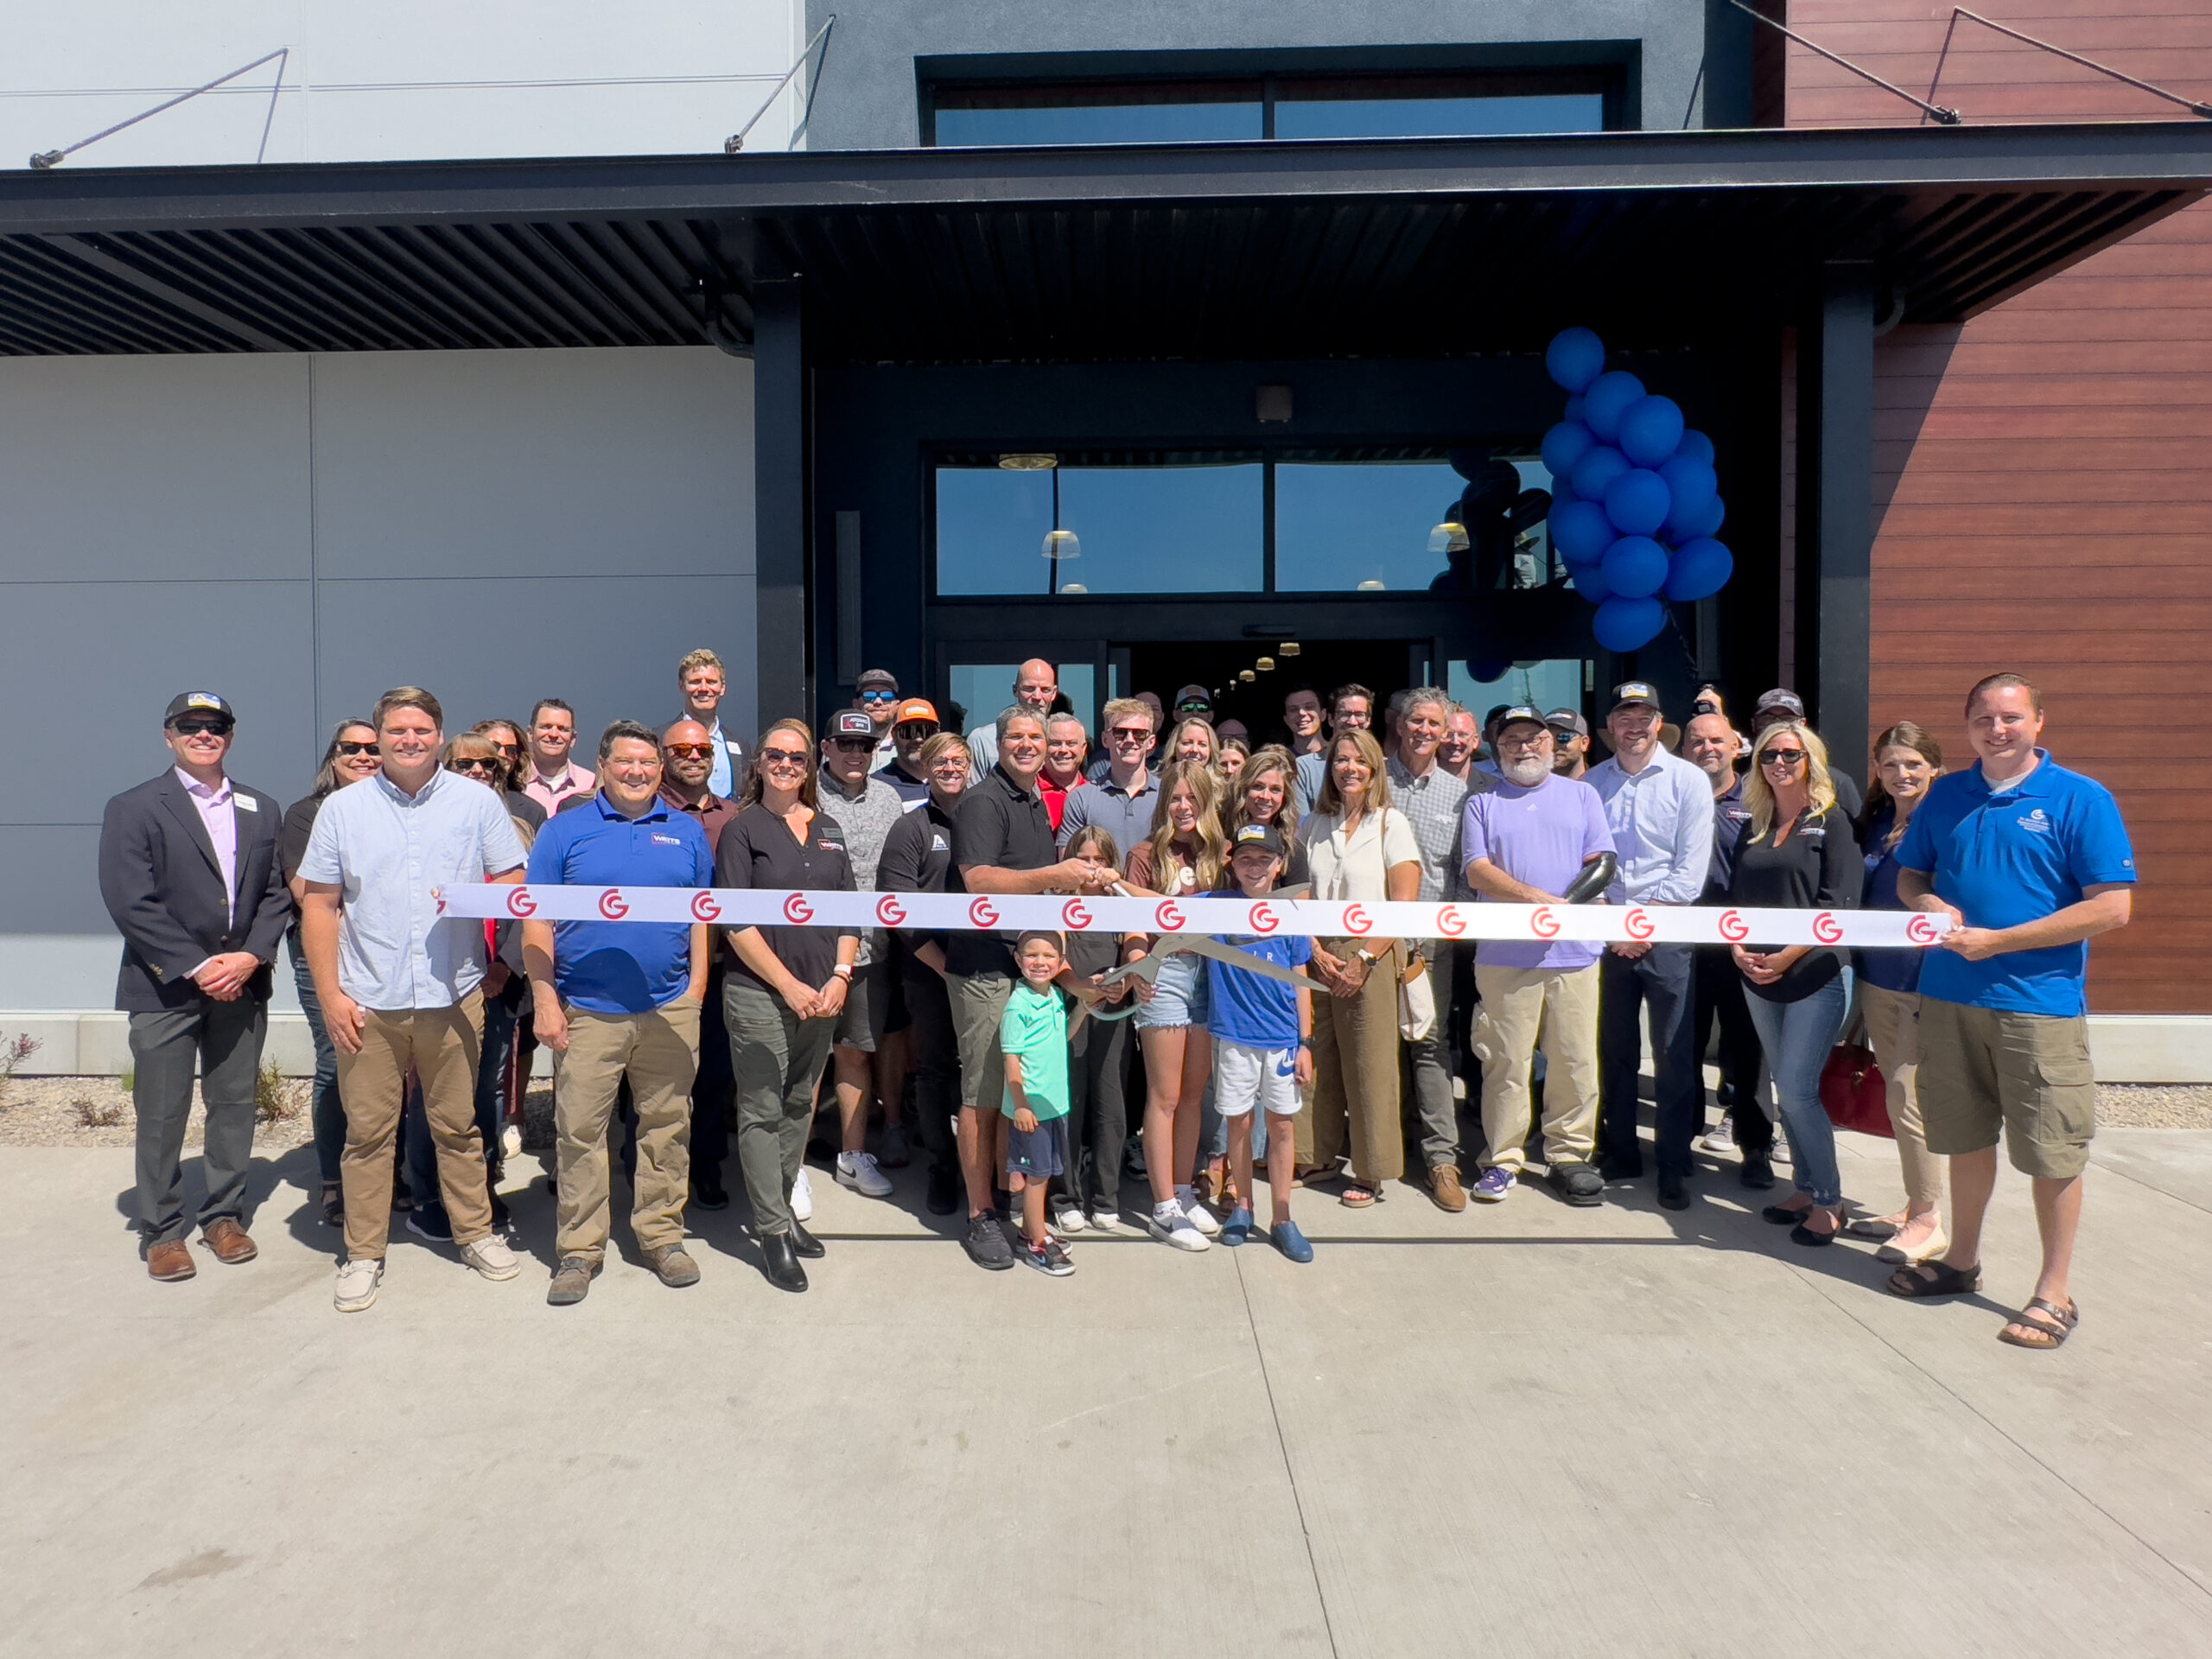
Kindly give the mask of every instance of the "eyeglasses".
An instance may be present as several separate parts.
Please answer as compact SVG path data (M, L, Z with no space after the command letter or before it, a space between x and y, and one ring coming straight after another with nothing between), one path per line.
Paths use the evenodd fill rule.
M860 693L859 701L865 702L890 702L898 700L896 692L879 690L870 690Z
M1801 749L1769 748L1761 757L1763 765L1780 767L1785 770L1794 769L1807 760L1807 751Z
M764 748L760 752L761 764L765 766L779 766L804 770L808 761L807 751L779 748Z
M671 744L663 745L663 753L671 758L710 759L714 751L710 744Z
M198 719L178 721L171 728L181 736L210 735L226 737L233 731L233 722L223 720Z
M380 754L380 746L375 741L340 741L335 746L338 755L350 757L363 755L375 757Z

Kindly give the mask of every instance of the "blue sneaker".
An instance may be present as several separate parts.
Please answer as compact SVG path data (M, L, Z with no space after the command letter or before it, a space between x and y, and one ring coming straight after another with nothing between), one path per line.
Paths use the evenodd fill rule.
M1475 1185L1471 1195L1477 1201L1493 1204L1502 1202L1510 1195L1516 1185L1516 1179L1514 1172L1500 1167L1493 1167L1484 1172Z
M1270 1230L1271 1241L1281 1254L1293 1262L1309 1263L1314 1259L1314 1249L1294 1221L1286 1221L1274 1226Z
M1221 1229L1220 1243L1229 1247L1240 1246L1249 1242L1254 1227L1254 1217L1249 1208L1240 1207L1232 1211Z

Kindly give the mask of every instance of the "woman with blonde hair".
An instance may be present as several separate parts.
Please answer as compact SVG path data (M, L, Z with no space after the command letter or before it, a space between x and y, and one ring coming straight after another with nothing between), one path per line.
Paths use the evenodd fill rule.
M1166 747L1168 760L1192 761L1218 769L1222 753L1221 741L1214 727L1205 717L1185 716L1178 722Z
M1853 1236L1885 1241L1877 1255L1884 1261L1909 1264L1941 1256L1949 1245L1942 1215L1947 1161L1928 1149L1916 1096L1921 951L1890 949L1854 953L1861 1015L1886 1090L1886 1104L1902 1166L1907 1203L1903 1210L1882 1217L1854 1220L1846 1229ZM1898 910L1897 847L1944 764L1940 743L1923 727L1903 721L1881 732L1872 746L1873 772L1858 829L1865 875L1859 904L1866 909Z
M1310 1173L1332 1173L1348 1134L1353 1178L1339 1198L1347 1207L1370 1206L1382 1196L1382 1182L1403 1175L1404 1145L1400 1113L1398 991L1408 960L1402 941L1358 937L1313 940L1311 973L1330 994L1315 1000L1313 1041L1315 1086L1312 1109L1300 1115L1299 1164ZM1410 822L1392 804L1384 756L1374 735L1362 728L1338 732L1325 750L1323 780L1314 809L1300 827L1299 839L1309 861L1315 899L1409 902L1419 898L1421 854Z
M1152 984L1139 983L1140 1007L1134 1017L1148 1080L1142 1145L1154 1203L1149 1226L1154 1236L1185 1250L1202 1250L1219 1230L1219 1221L1198 1201L1194 1186L1204 1096L1211 1070L1211 1043L1207 1029L1207 984L1202 959L1185 952L1166 962ZM1192 898L1218 887L1227 876L1226 836L1220 818L1220 779L1208 762L1178 759L1162 767L1151 835L1129 850L1125 868L1128 888L1149 897ZM1150 951L1152 936L1134 933L1124 939L1124 961L1137 961Z
M1765 1220L1791 1227L1791 1242L1806 1246L1830 1245L1842 1226L1843 1199L1833 1128L1820 1099L1820 1075L1847 1018L1853 976L1846 951L1799 944L1774 949L1752 942L1731 947L1745 982L1746 1000L1777 1091L1782 1123L1791 1150L1796 1191L1790 1201L1763 1210ZM1824 744L1802 721L1788 720L1767 727L1755 741L1744 798L1747 812L1731 861L1730 904L1745 908L1857 909L1864 875L1850 822L1838 806Z

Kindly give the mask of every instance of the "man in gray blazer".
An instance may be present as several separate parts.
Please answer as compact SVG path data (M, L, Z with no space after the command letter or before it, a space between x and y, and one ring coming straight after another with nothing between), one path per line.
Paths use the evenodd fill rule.
M196 1071L206 1110L205 1198L197 1217L205 1243L223 1263L251 1262L257 1252L241 1221L274 962L292 908L276 850L283 808L273 797L232 784L223 769L236 721L232 708L216 693L183 692L168 705L163 732L175 766L107 803L99 851L102 897L124 941L116 1006L130 1014L130 1043L136 1061L137 1175L140 1223L150 1276L168 1282L194 1277L181 1194L181 1157Z

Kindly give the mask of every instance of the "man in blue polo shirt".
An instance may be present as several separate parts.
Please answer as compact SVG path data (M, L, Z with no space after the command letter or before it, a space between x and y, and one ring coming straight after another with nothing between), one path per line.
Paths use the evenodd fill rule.
M611 1228L607 1125L626 1072L639 1120L632 1230L658 1278L674 1287L696 1283L700 1271L682 1246L689 1169L689 1093L698 1066L702 998L709 981L706 924L531 920L524 921L524 959L532 986L537 1038L555 1054L557 1193L556 1268L547 1300L558 1306L582 1301L601 1268ZM614 721L601 738L598 794L546 823L532 849L527 875L531 884L690 888L712 885L714 855L696 820L661 800L662 760L657 734L635 721Z
M1888 1285L1896 1294L1917 1298L1970 1293L1979 1288L1980 1226L1995 1184L2000 1128L2013 1165L2031 1177L2044 1259L2033 1300L1999 1334L2014 1345L2052 1350L2064 1344L2079 1317L2068 1287L2096 1100L2086 1035L2087 940L2128 922L2136 871L2127 833L2112 794L2094 780L2059 766L2037 746L2044 716L2037 689L2018 674L1987 677L1969 692L1965 714L1980 765L1936 782L1897 849L1899 896L1909 906L1948 917L1953 928L1927 956L1921 979L1919 1096L1930 1152L1951 1157L1952 1243L1941 1260L1898 1269Z

